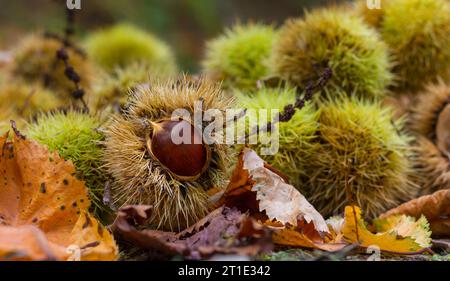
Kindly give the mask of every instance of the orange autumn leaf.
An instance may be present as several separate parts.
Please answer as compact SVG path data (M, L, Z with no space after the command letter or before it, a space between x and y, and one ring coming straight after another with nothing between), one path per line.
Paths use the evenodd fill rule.
M74 249L73 255L70 256L69 259L90 261L103 260L116 260L118 251L113 236L110 231L101 225L92 215L87 212L83 212L79 217L70 235L69 246L67 247Z
M381 215L380 218L386 218L395 215L406 215L414 217L418 219L423 215L425 216L430 224L430 228L434 235L450 235L450 189L443 189L445 190L440 190L430 195L425 195L407 202Z
M0 259L16 259L11 253L20 252L20 259L67 259L73 254L65 248L72 246L78 246L81 259L116 259L117 248L111 234L98 224L95 219L85 212L90 204L87 194L87 190L83 182L75 178L75 169L72 163L63 159L56 153L51 153L44 147L33 141L28 140L16 130L12 141L8 141L7 134L0 138ZM10 238L15 235L23 237L18 241ZM82 225L83 217L85 224L89 216L91 224Z
M357 243L363 247L378 247L380 250L400 254L414 254L422 251L425 249L417 243L412 237L400 237L396 231L388 231L374 234L368 230L364 221L361 216L361 209L356 206L345 206L345 222L342 228L343 239L350 243Z
M23 260L58 260L60 256L65 255L65 249L49 242L44 234L40 229L33 225L27 225L23 226L0 226L0 260L14 260L18 261Z
M278 245L293 247L304 247L314 249L319 249L324 251L333 252L341 250L349 244L343 242L335 240L331 237L322 238L311 223L297 227L291 227L274 229L272 236L273 242Z

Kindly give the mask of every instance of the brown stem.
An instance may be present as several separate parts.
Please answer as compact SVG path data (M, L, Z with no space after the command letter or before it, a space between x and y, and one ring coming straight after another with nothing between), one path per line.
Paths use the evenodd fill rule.
M268 122L264 127L260 128L258 125L252 128L252 130L244 136L243 140L247 143L250 136L255 134L259 131L260 132L270 132L272 126L279 122L289 122L294 115L296 110L300 110L313 98L313 94L324 88L332 76L332 72L331 68L326 67L319 77L314 83L310 82L304 90L305 93L302 98L301 95L302 91L297 90L296 100L293 104L289 104L284 107L283 111L279 114L279 118Z

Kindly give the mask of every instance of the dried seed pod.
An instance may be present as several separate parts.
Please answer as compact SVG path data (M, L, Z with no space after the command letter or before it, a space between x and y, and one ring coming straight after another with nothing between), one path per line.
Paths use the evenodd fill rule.
M448 157L443 155L434 142L422 136L416 136L417 140L415 146L413 147L417 155L415 162L415 170L417 174L417 183L422 186L421 193L423 195L431 194L438 190L450 188L450 176L449 165L450 165Z
M360 1L355 1L353 4L353 8L356 13L357 14L363 17L366 23L373 27L378 28L381 26L382 21L384 13L384 8L386 4L387 4L389 0L380 0L381 7L380 9L374 8L370 8L369 9L367 0L358 0Z
M436 126L436 144L439 149L445 156L449 157L450 155L450 104L447 104L441 112L440 112Z
M169 137L176 125L181 123L183 128L192 128L191 123L184 118L171 121L173 112L180 109L188 110L191 121L196 102L202 101L203 110L214 109L222 111L233 105L233 99L225 97L218 85L203 79L193 80L185 76L178 81L170 80L149 81L149 87L136 88L131 94L130 99L123 114L115 115L105 131L106 135L104 158L106 167L112 177L111 189L113 202L119 207L125 204L147 204L155 206L154 213L150 223L154 228L179 230L195 222L206 214L211 208L207 191L212 188L224 188L227 170L230 165L230 146L220 143L206 144L197 131L191 129L191 135L187 135L189 140L197 140L198 144L176 144ZM202 122L205 127L209 122Z
M396 119L403 118L409 114L412 106L413 106L414 102L414 100L413 96L408 93L403 94L391 95L385 97L382 101L383 105L383 106L387 106L391 108L393 111L395 120Z
M143 63L133 63L124 67L118 67L107 73L103 73L98 80L93 84L91 95L88 100L91 110L99 112L112 112L119 113L127 101L129 94L135 87L139 87L146 84L150 77L158 77L162 79L170 76L170 73L164 72L160 69L155 69L152 67Z
M449 169L450 165L449 156L448 141L447 137L450 131L448 126L450 95L450 87L441 81L439 83L430 85L421 93L417 95L417 100L412 110L409 127L414 132L417 137L415 148L417 155L415 167L418 175L417 178L419 184L423 187L422 194L430 194L440 189L450 188L450 173Z
M450 101L450 87L442 81L435 84L429 84L426 89L417 95L412 111L411 118L409 126L414 133L421 135L433 141L436 139L436 127L439 115L445 107Z

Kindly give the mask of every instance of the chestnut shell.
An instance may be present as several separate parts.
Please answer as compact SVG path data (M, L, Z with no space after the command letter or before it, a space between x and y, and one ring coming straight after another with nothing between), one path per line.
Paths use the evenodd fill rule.
M153 128L152 132L148 135L147 142L147 148L153 158L159 162L169 173L177 179L183 181L194 181L208 168L210 160L210 150L209 146L205 145L200 131L189 122L180 118L180 120L167 120L151 123ZM177 144L173 142L171 136L174 129L178 136L183 137L183 133L190 132L190 143L183 143Z

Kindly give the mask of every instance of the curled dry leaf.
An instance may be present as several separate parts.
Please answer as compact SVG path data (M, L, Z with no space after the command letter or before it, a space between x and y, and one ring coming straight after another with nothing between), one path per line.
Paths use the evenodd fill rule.
M215 254L230 254L248 256L253 256L270 250L272 245L270 239L270 232L247 215L242 213L236 209L232 209L225 207L220 207L192 226L179 233L167 232L146 229L141 231L137 227L151 217L152 206L127 206L120 209L117 218L112 226L113 231L122 238L141 248L157 251L169 257L179 255L192 259L208 258Z
M175 233L171 232L166 232L154 230L138 230L138 227L150 219L153 207L145 205L131 205L123 207L118 211L117 216L111 228L114 234L119 236L123 239L128 241L137 246L143 248L158 251L165 255L170 256L182 255L183 256L189 255L190 252L186 245L182 243L177 243L177 238Z
M241 151L238 160L235 170L234 170L229 184L226 189L223 193L217 193L211 197L218 198L214 205L218 208L224 205L231 208L236 208L243 212L247 212L258 219L264 221L268 219L267 214L262 214L259 210L259 206L258 202L256 198L256 193L251 190L255 182L250 177L248 171L243 169L243 151Z
M64 160L56 153L51 153L44 147L27 139L16 130L12 141L8 141L8 134L0 137L0 176L1 180L0 189L0 259L37 260L49 259L68 260L114 260L117 255L117 249L112 235L85 211L90 205L85 184L74 177L75 169L72 163Z
M243 169L247 170L250 176L255 182L251 190L257 193L256 199L259 201L259 211L265 211L269 219L278 221L284 224L297 225L297 220L303 220L308 223L312 222L316 230L320 232L329 232L326 222L323 218L298 190L291 185L287 184L281 177L265 167L264 162L252 149L245 148L243 152Z
M229 185L218 203L230 207L236 207L243 212L249 212L252 216L260 221L267 227L273 230L272 240L276 244L286 246L315 248L330 251L336 251L341 249L347 244L343 243L333 243L331 238L322 237L330 231L324 219L305 198L301 193L288 183L284 175L266 163L251 149L244 148L241 152Z
M432 231L433 235L450 235L450 189L444 189L429 195L422 196L405 203L381 215L380 218L386 218L395 215L402 215L402 214L414 217L418 219L423 215L425 216L430 224L430 228Z
M228 206L238 207L242 211L249 211L254 214L259 212L259 220L265 216L270 221L275 221L286 225L297 226L299 220L303 220L307 223L312 222L317 231L327 233L329 232L326 222L323 218L305 198L302 194L291 185L287 184L285 179L281 173L275 170L268 165L252 150L248 148L244 148L240 154L238 164L234 172L230 183L219 202Z
M426 241L427 237L421 237L419 242L414 237L408 236L404 237L399 234L399 225L395 224L392 225L383 232L374 234L367 229L365 221L361 218L361 211L359 207L355 206L346 206L345 211L345 222L342 229L343 239L350 243L356 243L363 247L377 247L383 251L400 254L416 254L427 249L419 244L422 242ZM402 233L405 235L410 235L413 231L409 230Z

